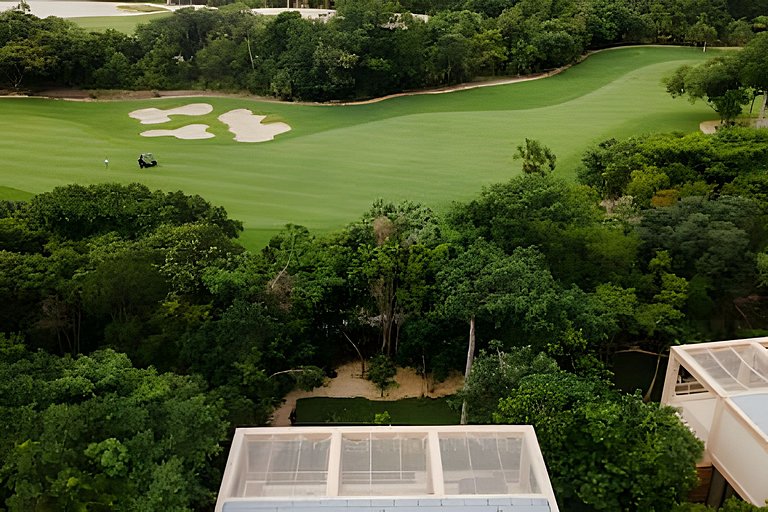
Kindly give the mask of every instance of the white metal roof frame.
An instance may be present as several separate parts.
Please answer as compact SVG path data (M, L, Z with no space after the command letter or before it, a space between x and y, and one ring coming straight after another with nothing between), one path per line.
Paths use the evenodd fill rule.
M550 512L558 512L557 504L533 427L512 425L463 425L458 426L388 426L322 427L275 427L241 428L236 430L222 481L216 506L216 512L221 512L225 503L242 502L257 502L264 500L286 499L295 501L303 498L291 496L243 496L242 477L248 469L248 445L261 440L317 439L322 440L330 439L327 461L327 472L324 492L306 499L318 500L355 497L343 492L342 471L343 441L364 439L372 436L378 439L421 439L425 440L426 470L430 490L419 496L426 498L466 498L484 496L512 496L516 498L546 499ZM458 494L446 490L443 461L441 455L441 441L464 437L486 439L497 437L501 439L517 438L521 440L520 458L529 469L525 471L520 467L520 479L526 483L530 473L534 484L528 486L534 491L528 493L495 495L477 490L473 493L462 492ZM414 498L413 492L401 495L375 494L376 498ZM403 487L395 485L395 489Z
M768 389L768 337L694 344L671 347L671 354L678 359L689 373L703 386L711 392L721 397L728 397L753 391L764 392ZM722 354L737 358L741 364L738 372L735 376L731 370L723 364ZM716 375L712 368L706 368L696 356L703 354L708 355L717 366L714 370L719 370L720 376ZM744 356L745 351L736 349L751 349L752 361L747 360ZM673 378L677 378L677 370L670 365L667 372L669 377L670 372L674 373ZM674 392L674 388L665 389L665 398L669 397ZM757 383L744 382L750 378L757 379Z
M768 499L768 474L754 469L768 463L768 429L764 428L768 421L768 337L703 343L671 347L662 400L666 404L679 408L682 416L705 444L704 462L711 461L743 498L757 505ZM681 368L685 369L696 382L678 381Z

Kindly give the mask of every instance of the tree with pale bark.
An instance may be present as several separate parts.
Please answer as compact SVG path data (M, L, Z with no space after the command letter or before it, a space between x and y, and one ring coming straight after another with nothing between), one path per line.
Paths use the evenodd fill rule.
M449 262L436 278L443 293L442 312L447 317L460 318L469 323L468 345L464 379L469 378L473 363L476 341L476 324L479 316L499 324L509 320L528 324L535 330L540 322L546 322L547 303L555 294L555 284L549 271L545 268L543 256L534 248L518 248L508 255L495 245L480 239ZM462 407L461 424L467 424L467 405L465 401Z

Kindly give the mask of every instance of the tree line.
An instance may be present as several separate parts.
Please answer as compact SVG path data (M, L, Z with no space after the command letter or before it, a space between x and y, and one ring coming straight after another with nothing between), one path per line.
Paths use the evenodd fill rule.
M116 32L90 33L69 21L53 17L38 19L21 8L0 12L0 75L2 86L17 90L50 86L96 89L177 89L200 88L243 91L290 100L328 101L375 97L411 89L449 85L484 76L532 74L570 64L587 50L625 43L712 44L744 45L768 26L768 7L757 2L690 0L660 0L637 2L627 0L551 1L534 0L479 2L472 0L411 1L400 4L378 0L344 0L337 3L337 15L327 20L307 20L289 11L273 18L253 14L244 3L225 5L217 9L182 9L169 16L140 25L133 36ZM426 21L407 12L430 12Z
M759 123L764 123L768 96L768 68L765 61L765 56L768 49L768 33L761 33L746 44L741 51L712 59L698 66L684 65L676 69L673 74L664 80L667 91L674 97L687 95L691 103L702 98L719 114L723 123L732 124L750 102L754 105L755 98L762 95L762 103L759 109Z
M38 507L136 510L173 487L179 510L205 509L217 487L222 442L233 425L264 424L283 395L296 384L312 388L339 361L378 354L439 378L467 366L468 338L483 355L472 367L465 393L472 393L471 379L492 376L470 400L469 421L525 421L551 429L541 439L560 493L595 510L648 510L625 501L671 505L694 480L682 466L695 459L699 446L676 428L672 412L613 391L605 381L613 352L633 345L661 353L671 344L764 334L768 328L764 296L768 280L766 215L768 132L733 127L712 135L674 133L603 141L585 152L576 184L553 175L555 156L543 145L531 140L517 149L526 172L439 213L417 203L377 201L360 218L339 231L319 236L300 226L288 226L259 252L245 252L236 239L243 226L200 197L150 190L142 185L69 185L21 202L0 203L0 338L0 440L0 499L12 511ZM575 451L561 453L562 446L546 444L558 434L574 436L601 410L616 429L634 432L632 439L648 439L649 432L624 420L645 414L659 441L676 438L677 462L658 463L650 451L641 461L605 444L619 468L633 461L635 474L649 475L637 495L621 486L621 471L607 478L598 456L588 470L612 483L592 490L571 477L578 453L600 453L594 444L573 444ZM509 381L490 364L525 348L540 361L505 365L523 369ZM653 490L653 482L669 481L677 474L675 491ZM560 405L530 417L529 402ZM652 448L610 437L638 455Z

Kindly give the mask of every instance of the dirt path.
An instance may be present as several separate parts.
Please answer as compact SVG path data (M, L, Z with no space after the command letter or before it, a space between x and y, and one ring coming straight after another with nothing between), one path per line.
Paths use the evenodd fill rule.
M761 128L768 128L768 119L751 118L751 119L736 119L736 125L744 127ZM701 132L705 134L714 134L722 126L722 122L718 120L702 121L699 126Z
M701 132L705 134L714 134L719 127L721 126L721 122L718 120L712 120L710 121L704 121L700 123L699 127Z
M398 368L396 378L397 386L389 389L382 398L377 388L369 381L361 378L361 366L359 362L353 362L341 366L336 369L337 377L328 381L326 385L309 391L294 390L286 396L282 405L274 411L271 426L290 426L289 416L296 404L296 399L310 397L362 397L374 400L394 400L413 397L439 397L454 394L463 384L463 377L457 374L450 377L445 381L435 384L430 380L426 381L411 368Z

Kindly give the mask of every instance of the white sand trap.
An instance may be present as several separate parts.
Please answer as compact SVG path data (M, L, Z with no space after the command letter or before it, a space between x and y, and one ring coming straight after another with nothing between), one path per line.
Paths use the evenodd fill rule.
M235 135L234 140L240 142L261 142L273 140L275 136L291 130L291 128L288 124L280 122L262 124L262 120L267 116L254 115L249 109L236 109L223 114L218 117L219 120L228 126L230 132Z
M195 116L208 114L213 111L213 107L209 104L205 103L195 103L184 106L170 109L149 108L137 110L129 113L129 117L139 120L143 124L158 124L167 122L171 120L169 116L174 115L182 115Z
M202 124L193 124L172 130L151 130L142 132L141 135L145 137L153 137L172 136L181 139L189 140L196 139L206 139L215 137L215 135L207 132L208 125Z

